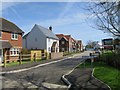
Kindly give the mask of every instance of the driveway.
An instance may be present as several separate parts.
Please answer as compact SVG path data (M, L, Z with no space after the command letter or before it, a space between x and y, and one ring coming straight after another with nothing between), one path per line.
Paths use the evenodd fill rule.
M87 55L89 55L90 52L88 51L80 54L76 54L72 57L70 57L62 61L54 63L40 67L39 67L25 71L15 73L11 73L3 74L2 77L3 82L2 83L3 88L39 88L40 90L44 90L47 88L43 86L43 83L47 83L60 85L64 85L65 84L61 81L61 77L62 75L67 73L77 65L83 61L82 56Z

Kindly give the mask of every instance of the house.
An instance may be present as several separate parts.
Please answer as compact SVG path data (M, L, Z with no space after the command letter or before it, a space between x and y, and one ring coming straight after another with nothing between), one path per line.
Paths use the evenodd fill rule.
M115 38L114 41L114 48L116 49L120 49L120 38Z
M78 41L72 38L71 35L57 34L56 35L59 39L59 44L60 52L68 52L81 51L82 49L82 41L78 40Z
M77 51L83 51L83 47L82 42L81 40L76 40L76 45Z
M102 45L105 50L113 50L114 46L113 45L114 43L112 38L106 38L108 39L103 39L102 41Z
M72 40L72 50L73 52L77 51L77 41L75 39L71 38Z
M19 57L18 58L19 54L20 50L21 52L22 46L22 36L24 32L16 25L13 23L3 18L0 18L0 57L2 62L4 56L6 55L7 57L6 59L10 61L14 61L16 58L16 61Z
M56 34L56 35L59 39L59 48L60 52L69 52L69 41L67 37L66 39L66 36L62 34Z
M49 29L43 27L39 25L35 24L31 31L24 36L23 39L23 48L25 48L31 50L40 50L38 49L42 50L46 50L48 54L49 53L54 52L59 52L59 40L57 36L52 32L52 28L50 25Z

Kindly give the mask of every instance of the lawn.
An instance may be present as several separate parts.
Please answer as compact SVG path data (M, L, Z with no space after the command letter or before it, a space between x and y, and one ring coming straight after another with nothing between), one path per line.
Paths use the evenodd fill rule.
M111 90L119 90L120 86L120 82L119 84L120 78L120 71L117 69L109 66L102 62L94 62L93 65L94 69L95 67L94 76L102 81L107 84L113 89ZM84 66L84 64L81 64L79 67L79 68L90 68L91 67L91 63L90 62L86 62L85 65L85 67Z
M17 62L11 62L6 64L7 68L9 66L14 66L19 65L19 64L18 60ZM22 61L22 64L25 64L30 63L44 61L42 60L37 60L35 61L31 60L33 61L27 60L26 61Z

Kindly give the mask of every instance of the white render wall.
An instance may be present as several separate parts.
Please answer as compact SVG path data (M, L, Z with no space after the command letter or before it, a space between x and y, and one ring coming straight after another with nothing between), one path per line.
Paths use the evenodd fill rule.
M26 46L27 46L27 49L46 49L46 38L45 35L37 27L33 27L33 29L31 30L31 32L28 34L28 36L26 37L26 41L25 40L23 40L23 48L26 48ZM27 44L27 45L26 45Z
M51 53L51 49L53 42L57 42L58 46L58 53L59 51L59 40L54 39L50 38L46 38L47 47L46 48L48 49L46 49L48 53ZM50 47L50 52L49 50Z

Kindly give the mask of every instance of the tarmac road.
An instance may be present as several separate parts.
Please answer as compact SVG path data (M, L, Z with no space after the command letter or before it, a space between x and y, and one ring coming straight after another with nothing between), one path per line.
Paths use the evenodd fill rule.
M61 76L64 74L68 73L71 70L77 65L83 61L82 56L90 55L88 54L91 52L87 51L86 52L79 54L74 55L74 57L69 57L69 58L62 61L47 65L33 69L21 72L14 73L8 74L3 74L2 77L2 85L3 87L1 88L40 88L38 89L43 90L47 89L43 86L43 83L47 83L54 84L63 85L64 87L64 83L61 80Z

